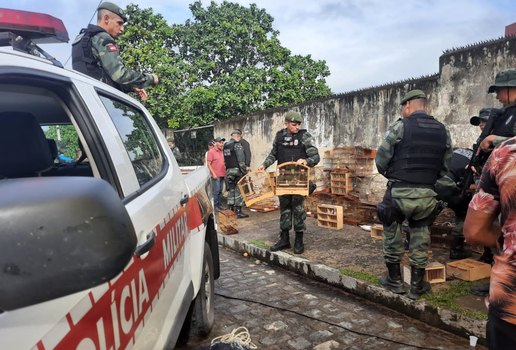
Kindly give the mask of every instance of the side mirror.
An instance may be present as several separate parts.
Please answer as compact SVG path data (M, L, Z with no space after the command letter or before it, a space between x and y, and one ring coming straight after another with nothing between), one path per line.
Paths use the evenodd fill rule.
M34 178L0 180L0 246L3 250L0 254L0 310L11 310L43 302L93 287L106 282L117 275L125 268L132 256L136 246L137 240L131 220L119 196L106 181L89 177L40 177Z

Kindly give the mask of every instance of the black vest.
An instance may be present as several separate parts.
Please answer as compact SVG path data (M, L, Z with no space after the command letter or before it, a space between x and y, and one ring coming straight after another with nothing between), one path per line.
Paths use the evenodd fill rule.
M239 168L238 160L237 159L235 150L235 146L236 142L233 140L231 140L224 144L223 152L226 169L235 168Z
M442 165L443 156L446 150L447 140L446 131L444 125L437 121L432 117L420 112L416 112L409 117L403 119L404 128L403 139L395 146L394 155L389 165L386 176L390 179L396 179L407 183L429 185L434 185L439 175Z
M127 89L123 89L120 85L112 80L104 71L99 60L93 56L91 39L97 34L105 31L104 29L96 25L89 24L87 28L82 28L78 37L77 37L72 45L72 68L95 79L99 80L122 91L126 92Z
M500 114L495 117L493 129L490 134L499 136L508 137L512 137L516 136L513 131L516 119L516 106L512 105L507 107L502 110Z
M287 132L287 129L281 129L276 135L275 139L277 147L277 161L279 165L286 162L296 161L299 159L307 159L306 146L302 142L302 138L306 130L304 129L299 130L299 132L295 134L291 134Z

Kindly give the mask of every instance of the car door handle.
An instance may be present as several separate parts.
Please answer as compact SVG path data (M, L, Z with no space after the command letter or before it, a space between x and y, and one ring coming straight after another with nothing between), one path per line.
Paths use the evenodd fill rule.
M185 194L183 198L180 201L180 205L185 205L189 200L189 199L188 195Z
M147 240L143 243L141 245L137 246L134 253L136 256L140 256L148 252L154 245L156 241L156 236L155 232L151 232L148 236L147 234Z

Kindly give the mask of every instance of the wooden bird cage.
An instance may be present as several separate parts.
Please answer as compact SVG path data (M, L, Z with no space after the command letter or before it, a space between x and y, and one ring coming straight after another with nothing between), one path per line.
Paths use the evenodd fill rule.
M249 172L238 181L238 187L247 207L250 207L254 204L274 196L274 185L273 180L269 174L265 172L260 173L254 172Z
M351 178L351 173L348 171L330 171L330 179L331 193L334 194L341 195L345 194L346 195L351 192L353 188Z
M299 195L308 196L309 192L310 168L307 166L295 164L296 162L287 162L277 166L276 173L276 195Z
M320 204L317 208L317 214L318 226L333 229L343 229L343 207L341 206L325 204Z
M425 268L424 280L431 284L440 283L446 282L446 266L438 262L430 262ZM403 265L403 279L405 283L410 285L411 281L411 270L410 266Z
M238 233L237 226L237 218L235 213L231 210L224 210L218 212L218 225L221 231L224 233L229 235Z

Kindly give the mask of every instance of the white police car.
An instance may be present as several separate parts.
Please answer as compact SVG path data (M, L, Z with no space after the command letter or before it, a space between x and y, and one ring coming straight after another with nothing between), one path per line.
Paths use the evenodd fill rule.
M3 251L0 255L0 349L68 350L111 349L154 349L173 348L181 334L183 339L192 332L206 336L214 323L214 280L219 274L218 250L208 171L204 166L184 177L161 132L147 110L137 101L119 91L79 73L62 68L59 63L37 47L36 43L67 41L68 36L62 22L52 16L0 8L0 46L12 45L0 50L0 243ZM72 133L82 148L82 156L72 164L61 164L55 161L57 140L52 138L49 130ZM37 53L45 57L37 57L26 52Z

